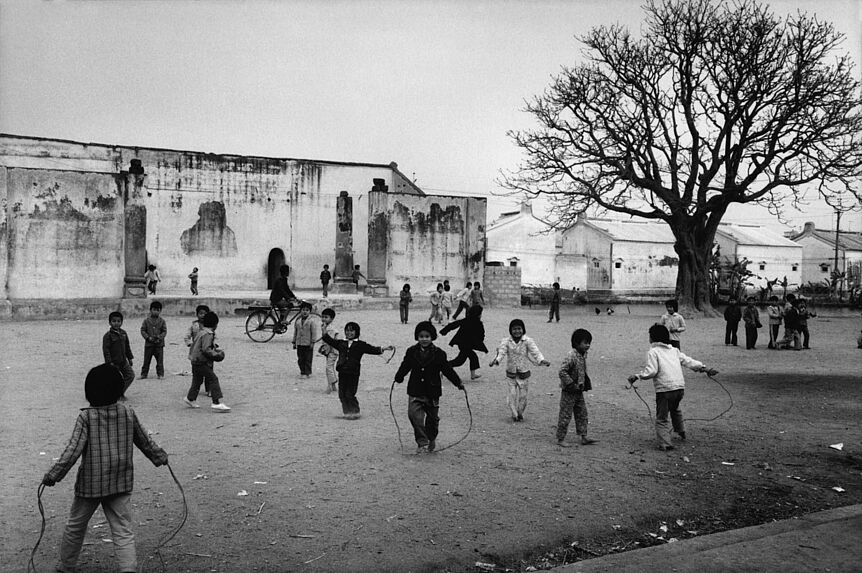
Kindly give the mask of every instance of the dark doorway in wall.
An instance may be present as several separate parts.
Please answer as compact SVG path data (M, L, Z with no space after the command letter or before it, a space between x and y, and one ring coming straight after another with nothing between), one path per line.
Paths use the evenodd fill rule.
M284 252L280 248L275 248L270 251L268 259L267 270L267 288L272 289L275 282L279 276L279 268L286 263Z

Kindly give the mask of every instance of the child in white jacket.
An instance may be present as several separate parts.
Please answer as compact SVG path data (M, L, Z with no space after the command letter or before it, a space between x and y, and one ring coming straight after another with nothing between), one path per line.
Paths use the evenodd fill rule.
M682 440L686 439L683 415L679 406L684 394L685 382L681 366L700 372L705 372L712 376L718 373L715 369L708 369L703 363L687 356L671 345L670 333L666 327L657 323L648 329L651 347L646 356L646 365L640 373L628 377L629 384L641 379L653 379L656 393L656 410L655 425L659 449L663 451L674 450L667 418L670 413L673 429Z
M510 322L509 329L510 336L502 340L490 365L492 367L506 360L506 374L508 386L507 404L511 412L513 422L523 421L523 413L527 405L528 380L531 375L530 363L545 366L550 366L550 362L546 360L533 339L525 335L525 325L521 319L515 319Z

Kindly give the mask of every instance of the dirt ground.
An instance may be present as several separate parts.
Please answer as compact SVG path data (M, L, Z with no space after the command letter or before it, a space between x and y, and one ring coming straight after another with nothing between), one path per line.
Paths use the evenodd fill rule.
M401 326L396 311L351 311L338 315L336 325L358 321L365 341L398 346L394 360L365 356L359 394L363 416L358 421L341 420L337 396L324 394L323 358L316 357L314 378L301 381L287 334L261 345L245 337L242 317L223 317L217 333L228 359L216 366L231 413L217 415L206 406L192 411L181 402L191 380L182 335L189 317L168 317L167 379L136 380L127 395L142 421L170 455L170 462L185 490L189 512L187 524L161 552L165 566L151 552L180 521L183 501L169 474L137 453L134 501L138 554L145 571L475 571L477 562L495 564L499 570L523 571L845 505L862 503L862 352L854 344L861 327L858 313L812 319L812 351L767 351L764 339L756 351L724 346L722 319L689 320L682 350L720 370L718 378L732 395L733 409L713 422L689 422L687 441L668 454L655 450L651 423L644 405L625 385L625 376L639 369L648 346L646 330L659 314L659 307L618 307L615 316L595 315L591 307L564 307L562 323L546 324L543 309L489 310L485 317L488 347L497 345L513 316L521 317L553 367L534 369L525 423L514 424L507 413L502 367L489 368L490 356L482 356L482 379L467 384L473 429L465 440L449 450L417 457L406 413L406 384L395 388L393 404L405 446L402 454L389 406L390 384L423 309L414 308L412 325ZM85 406L82 383L88 368L101 361L100 343L107 321L70 321L0 323L0 436L0 474L4 488L0 518L0 560L3 570L23 570L41 528L36 495L40 479L69 438L79 407ZM553 440L559 397L557 370L575 327L588 328L595 338L587 360L594 388L588 399L591 434L599 444L560 449ZM75 470L43 495L47 527L35 560L40 571L52 571L73 491ZM689 418L712 418L730 406L729 395L704 375L688 372L684 411ZM116 564L103 515L95 514L81 558L82 571L112 571ZM464 396L444 381L439 446L446 446L464 435L470 424ZM138 370L144 347L138 332L142 316L127 318ZM641 383L641 395L654 407L652 385ZM843 452L828 447L843 442Z

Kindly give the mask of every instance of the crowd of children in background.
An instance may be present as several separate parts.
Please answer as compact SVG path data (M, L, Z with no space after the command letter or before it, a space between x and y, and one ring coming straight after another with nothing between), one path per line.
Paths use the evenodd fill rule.
M766 310L769 342L767 348L772 349L784 349L803 350L810 349L810 333L807 320L817 316L815 312L809 309L806 301L792 294L788 294L782 307L777 296L770 296ZM744 323L746 349L755 349L758 338L758 331L763 325L755 296L748 296L745 309L739 309L737 298L731 297L724 312L726 324L725 345L737 346L737 330L740 320ZM780 329L784 324L784 336L779 339Z

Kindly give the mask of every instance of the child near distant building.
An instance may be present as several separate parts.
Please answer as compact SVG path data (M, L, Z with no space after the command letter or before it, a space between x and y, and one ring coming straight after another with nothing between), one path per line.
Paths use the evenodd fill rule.
M294 333L292 344L297 354L297 360L300 372L300 378L310 378L312 373L312 368L314 344L321 337L320 326L316 317L311 316L312 305L307 302L302 302L300 306L300 313L294 322Z
M328 290L329 284L332 279L332 276L328 264L324 264L323 269L320 274L320 279L322 286L322 295L325 299L328 297Z
M323 355L326 359L325 371L326 375L326 393L329 394L337 390L338 376L336 369L338 357L338 352L331 345L322 342L319 348L318 352ZM322 333L329 335L332 339L337 339L339 335L338 331L332 324L336 315L332 308L326 308L321 313L321 325Z
M157 288L157 284L160 280L160 275L155 265L148 265L147 270L144 275L144 278L148 292L155 296Z
M779 343L779 348L786 349L802 350L801 339L799 329L799 323L798 302L795 296L791 294L787 296L787 304L785 305L783 317L784 318L785 330L784 338Z
M197 296L198 294L198 287L199 269L196 267L194 267L192 272L187 276L190 280L190 289L192 295Z
M338 388L339 398L341 402L344 416L348 419L358 419L360 415L360 406L356 397L361 369L361 360L363 355L368 354L379 355L388 350L394 350L393 346L379 347L371 345L359 339L360 333L360 326L354 322L348 322L344 328L345 340L336 340L327 334L323 334L323 341L339 352L336 368L339 375Z
M769 299L769 304L767 308L769 331L769 343L768 348L773 349L778 349L778 339L780 327L782 323L782 310L779 304L778 297L773 295Z
M452 313L453 301L453 295L451 291L451 287L447 279L443 285L443 292L441 298L441 320L445 314L445 319L447 323L450 321Z
M360 278L367 281L367 278L361 273L360 269L360 265L356 264L352 273L352 279L358 292L360 289Z
M724 318L726 322L725 341L725 345L730 345L737 346L738 342L738 326L742 316L742 312L738 306L736 297L730 297L728 304L724 312Z
M457 357L449 362L450 366L457 367L463 364L468 360L472 380L478 379L481 375L477 372L480 366L476 351L489 352L484 343L485 333L484 326L481 320L483 308L477 305L468 308L465 318L451 322L441 329L440 334L444 335L453 330L459 330L448 344L459 349Z
M472 282L467 282L465 288L460 290L456 295L454 299L458 301L458 306L451 320L457 320L462 310L465 311L470 307L470 296L472 288Z
M202 320L204 317L210 310L207 305L198 305L196 308L196 319L190 324L189 328L184 336L185 345L190 349L195 339L195 338L202 328ZM205 378L204 381L205 395L210 397L209 380Z
M746 349L755 349L758 336L757 329L762 327L759 315L759 311L755 305L755 297L749 296L747 299L747 304L742 314L743 321L745 325L746 343Z
M810 335L808 325L808 319L818 316L807 308L807 304L805 300L799 299L797 308L798 318L797 322L798 326L798 331L802 338L802 349L810 349L809 343L810 341Z
M117 310L109 314L109 331L104 335L102 344L105 363L114 365L122 374L124 381L123 390L117 398L122 401L126 400L125 393L135 378L133 367L133 356L126 331L121 328L124 320L123 314Z
M553 282L553 291L550 303L548 323L552 322L552 319L556 318L556 322L560 322L560 317L559 310L561 299L560 286L558 282Z
M215 312L208 312L201 321L201 329L195 338L189 352L189 358L192 368L192 379L190 389L183 401L189 408L198 408L197 399L200 387L204 380L209 380L210 395L212 402L212 410L219 413L225 413L231 410L227 405L221 402L223 396L218 376L214 373L214 362L220 362L224 360L225 354L223 350L219 348L215 340L215 331L218 325L219 317Z
M470 306L474 306L479 305L484 307L485 303L482 289L480 283L477 281L473 283L473 287L470 293Z
M433 342L437 337L436 329L430 321L423 321L416 325L414 336L417 343L406 350L404 358L394 378L395 382L402 383L406 375L410 374L407 391L409 397L408 416L412 425L417 446L417 453L428 453L436 450L436 439L439 429L439 399L442 394L441 374L451 381L456 388L463 391L464 387L458 375L448 363L445 351L435 346Z
M411 288L409 284L404 284L402 289L399 294L399 307L400 319L402 324L407 324L409 317L409 306L412 301Z
M430 297L431 313L427 320L432 322L436 320L438 323L442 323L442 315L440 310L440 306L442 302L442 296L444 291L442 283L438 283L435 291L431 293Z
M584 393L592 389L591 381L587 373L586 358L591 345L592 337L591 333L584 329L578 329L573 332L571 339L572 350L568 353L561 366L559 373L561 390L559 414L556 432L557 444L562 447L569 447L565 440L569 424L574 415L577 433L580 437L582 445L595 444L596 440L588 438L588 413L585 400Z
M680 334L686 330L686 326L684 318L678 312L678 301L675 299L670 299L665 302L666 312L660 319L660 324L666 327L670 335L670 344L676 348L681 348L680 338Z
M81 459L74 490L74 498L60 546L60 559L56 570L67 572L77 571L77 563L89 522L94 512L101 506L111 531L111 536L120 572L136 572L138 566L134 536L131 497L134 477L133 456L136 445L156 467L168 464L168 455L152 438L131 408L117 402L124 390L123 374L112 365L102 364L90 370L85 379L85 396L90 405L79 413L71 438L58 460L43 477L42 484L51 487L63 479L80 457Z
M150 366L153 356L156 360L156 371L158 379L164 379L164 353L165 339L167 332L166 322L160 315L162 308L162 304L158 301L153 301L150 305L150 315L143 320L140 331L145 341L144 356L140 378L145 380L148 376Z
M531 375L530 362L544 366L550 366L550 362L546 360L532 338L526 336L524 322L520 319L514 319L510 322L509 329L510 336L501 340L494 358L490 364L491 368L506 360L506 375L508 386L507 404L511 412L513 421L518 422L523 421L523 414L527 405L528 381Z
M656 406L655 429L658 440L658 448L663 451L673 450L668 415L670 416L673 429L683 441L687 438L680 403L684 395L685 381L681 366L713 376L718 372L713 369L709 369L702 363L685 355L678 349L672 346L669 332L665 326L657 324L649 328L650 349L646 356L646 364L641 371L628 377L628 382L631 384L640 379L653 379L656 393Z

